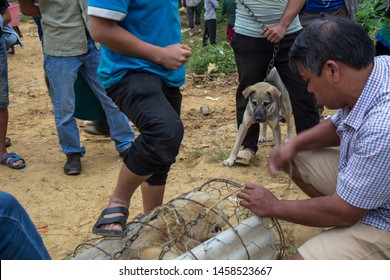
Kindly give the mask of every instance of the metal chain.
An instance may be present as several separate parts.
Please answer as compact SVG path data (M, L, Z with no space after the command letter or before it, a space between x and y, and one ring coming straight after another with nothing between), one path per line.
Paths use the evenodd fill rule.
M244 0L238 0L240 3L246 10L249 15L252 19L254 21L259 24L261 28L263 31L267 31L268 27L261 21L259 16L256 16L254 12L244 3ZM278 52L280 43L278 43L280 42L276 43L274 47L273 54L272 58L267 68L266 76L265 80L266 79L274 66L275 59Z
M271 71L274 66L275 59L277 54L279 50L280 45L279 42L275 44L273 51L272 59L270 61L268 65L266 75L264 81L267 78Z

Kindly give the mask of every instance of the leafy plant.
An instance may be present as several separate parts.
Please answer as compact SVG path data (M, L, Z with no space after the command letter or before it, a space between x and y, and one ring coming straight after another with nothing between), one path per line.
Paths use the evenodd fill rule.
M189 73L202 74L206 74L208 69L209 65L213 63L217 67L215 73L231 73L236 71L236 65L233 51L230 45L225 41L223 41L215 45L209 45L204 48L198 48L193 50L193 54L191 58L187 64L187 70Z
M362 25L365 29L371 38L374 39L376 34L384 20L384 11L388 3L388 0L361 0L360 2L358 11L356 15L356 21Z

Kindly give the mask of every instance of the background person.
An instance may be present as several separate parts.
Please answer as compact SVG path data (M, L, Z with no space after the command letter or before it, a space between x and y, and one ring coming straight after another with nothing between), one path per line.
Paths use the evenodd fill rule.
M7 135L8 121L9 114L8 113L9 99L8 68L8 64L6 47L5 40L3 34L3 27L11 22L12 18L9 9L9 5L8 1L4 0L0 0L0 163L12 169L23 169L26 165L25 160L21 157L15 153L8 153L6 147L11 145L10 139L5 135Z
M242 93L248 86L264 81L272 58L279 74L289 93L295 122L296 133L299 133L318 124L319 118L314 97L307 92L306 84L299 75L291 71L289 67L289 60L288 53L292 44L302 29L298 18L298 14L306 0L288 1L258 0L237 0L235 31L231 45L233 49L237 66L239 83L236 93L236 110L237 128L241 124L247 102ZM247 134L242 143L243 149L239 153L236 162L242 164L249 165L251 160L258 150L259 124L253 124L248 130ZM277 42L280 48L275 52Z
M76 121L74 117L75 107L75 91L74 86L79 71L101 104L106 114L111 136L115 143L115 147L119 153L125 153L130 146L135 136L134 132L130 126L126 117L107 95L97 76L97 68L101 58L101 54L90 35L89 26L89 18L87 14L87 0L73 1L49 0L40 0L37 7L33 0L20 0L20 6L23 14L34 16L41 16L43 35L44 69L50 83L50 90L54 111L54 116L59 142L63 152L67 158L64 168L65 175L77 175L81 173L82 167L80 158L86 154L86 148L80 145L80 137Z
M222 5L222 15L223 15L227 17L227 21L226 38L227 41L230 45L234 32L235 17L236 9L236 1L234 0L223 0Z
M175 162L184 133L184 128L180 118L180 114L182 98L180 88L185 82L185 64L193 53L187 45L181 44L181 29L177 0L161 1L138 0L132 1L123 1L89 0L88 12L91 18L91 35L102 44L102 59L99 66L99 76L108 94L129 119L139 130L139 134L130 148L120 172L116 186L109 200L107 208L103 210L93 228L95 234L103 235L124 236L126 232L126 223L129 213L130 201L136 189L141 185L144 213L147 213L163 203L166 182L171 165Z

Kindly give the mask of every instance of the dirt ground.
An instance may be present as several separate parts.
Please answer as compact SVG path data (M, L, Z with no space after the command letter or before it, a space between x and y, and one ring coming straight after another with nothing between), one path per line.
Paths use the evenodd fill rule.
M1 182L1 189L15 195L24 206L38 228L47 226L46 231L41 233L52 259L63 259L74 250L77 245L95 236L91 233L92 227L101 211L106 205L115 185L122 162L110 138L101 136L93 136L80 131L82 144L86 146L87 151L86 156L82 159L83 171L80 176L67 176L62 172L65 158L60 149L55 129L52 106L44 80L41 45L37 35L36 28L32 21L20 25L25 48L16 47L16 54L8 56L9 65L10 98L8 135L12 140L12 146L7 150L16 152L25 158L28 166L22 170L13 170L0 166ZM222 161L226 158L233 144L237 130L235 122L235 92L237 85L237 75L220 76L214 81L195 80L193 76L189 76L183 88L183 100L182 117L185 127L185 134L177 161L171 169L166 190L165 201L170 200L181 194L199 186L208 180L215 178L224 178L238 183L253 182L266 186L282 199L305 199L295 185L288 189L288 176L281 174L274 178L270 177L266 169L268 153L272 147L270 142L261 145L251 167L235 166L230 168L222 166ZM286 241L286 258L290 257L292 251L306 240L317 234L321 230L287 223L280 221ZM140 192L137 191L131 202L130 219L142 211ZM200 107L204 105L208 106L212 113L208 116L201 115ZM281 128L285 132L285 124Z

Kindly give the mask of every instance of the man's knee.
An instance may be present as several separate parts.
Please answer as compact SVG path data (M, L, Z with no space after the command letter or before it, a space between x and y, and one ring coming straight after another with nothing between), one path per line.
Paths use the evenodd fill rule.
M0 204L2 205L1 210L2 208L2 216L5 215L12 213L16 210L17 210L21 207L19 203L16 199L16 198L12 196L12 195L5 192L0 192Z

